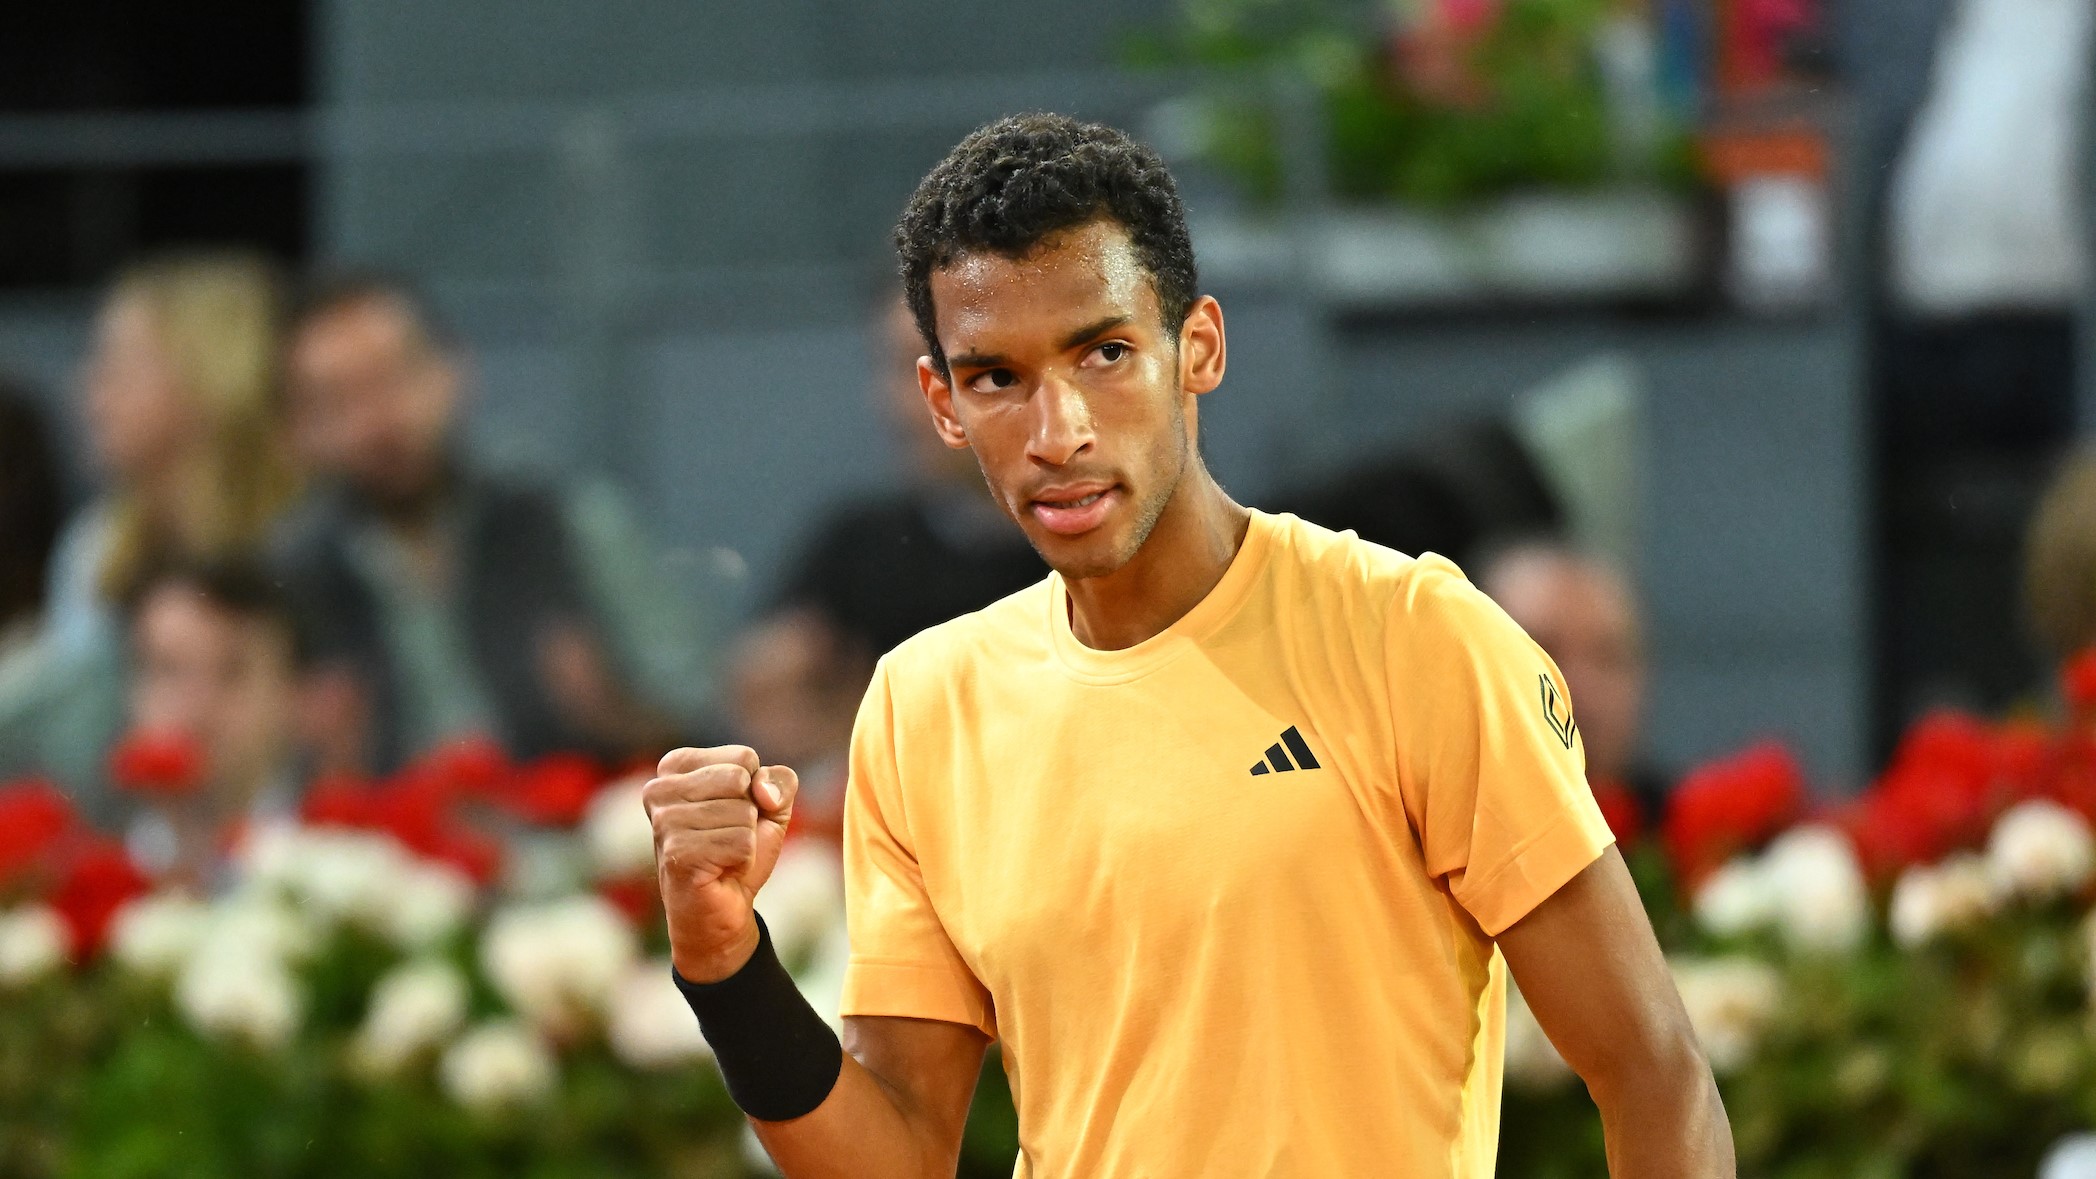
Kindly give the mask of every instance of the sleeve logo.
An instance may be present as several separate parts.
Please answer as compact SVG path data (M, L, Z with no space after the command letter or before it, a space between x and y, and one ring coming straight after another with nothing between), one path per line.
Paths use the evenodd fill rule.
M1568 750L1573 747L1576 733L1576 722L1569 704L1558 691L1551 677L1542 673L1539 677L1541 700L1544 714L1552 730Z

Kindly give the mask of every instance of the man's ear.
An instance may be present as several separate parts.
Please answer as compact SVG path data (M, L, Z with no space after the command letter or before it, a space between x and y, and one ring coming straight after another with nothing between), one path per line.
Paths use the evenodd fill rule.
M1181 387L1186 392L1199 395L1212 391L1222 383L1226 365L1226 340L1222 310L1214 297L1205 295L1198 298L1190 309L1181 329L1179 354Z
M956 413L949 379L941 375L928 356L919 356L917 363L917 375L931 414L936 431L943 442L951 448L962 449L968 446L965 431Z

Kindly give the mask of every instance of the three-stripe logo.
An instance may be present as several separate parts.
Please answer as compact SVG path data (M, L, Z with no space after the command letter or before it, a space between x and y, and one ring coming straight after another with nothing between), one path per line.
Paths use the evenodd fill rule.
M1253 776L1294 771L1298 769L1313 770L1322 768L1296 726L1291 726L1282 734L1280 740L1267 749L1264 760L1254 764L1249 771Z

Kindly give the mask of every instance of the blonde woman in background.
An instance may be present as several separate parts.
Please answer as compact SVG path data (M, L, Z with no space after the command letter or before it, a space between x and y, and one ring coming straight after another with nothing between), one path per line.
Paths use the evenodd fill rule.
M33 768L82 793L100 781L103 753L121 723L123 653L121 605L158 563L233 559L254 554L296 489L280 418L279 383L283 289L275 268L262 257L231 250L170 254L136 264L118 276L100 310L78 393L86 438L103 490L69 520L52 562L45 628L37 656L44 664L31 690L0 700L0 770Z
M99 315L82 382L81 405L92 459L108 487L72 519L60 543L50 598L52 635L60 650L70 652L114 640L114 604L125 598L154 561L175 559L221 559L253 551L295 489L280 423L278 383L282 293L276 270L263 259L243 252L201 252L157 258L134 266L119 276Z

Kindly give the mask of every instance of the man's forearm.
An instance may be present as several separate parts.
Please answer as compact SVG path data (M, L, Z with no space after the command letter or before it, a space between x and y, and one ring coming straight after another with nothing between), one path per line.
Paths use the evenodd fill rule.
M1589 1089L1601 1112L1611 1179L1729 1179L1736 1175L1734 1144L1726 1116L1709 1067L1692 1043L1675 1047L1665 1060L1625 1069L1620 1080L1589 1081Z

